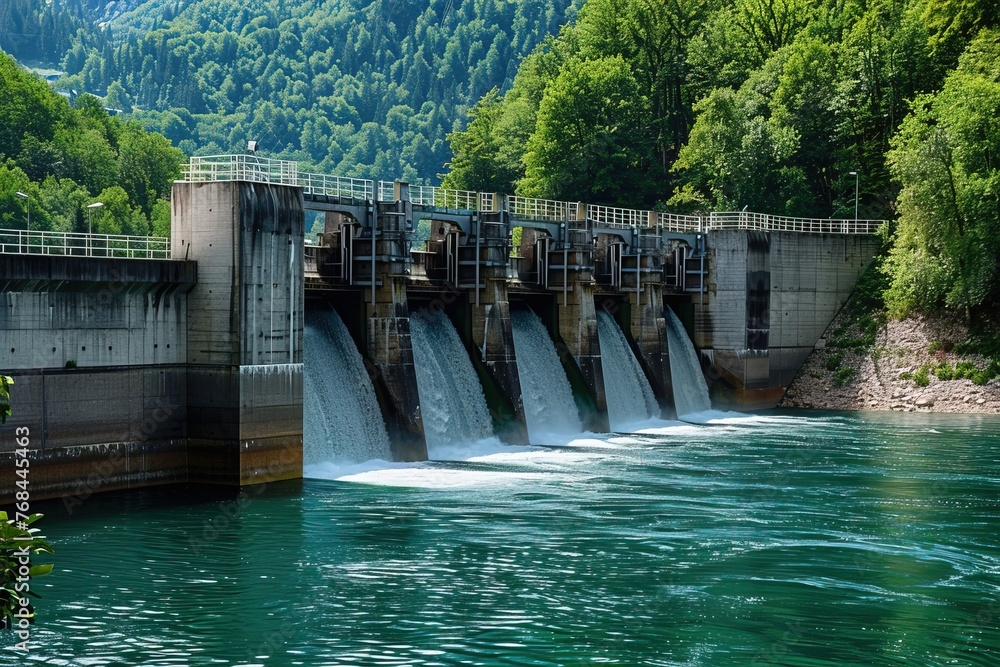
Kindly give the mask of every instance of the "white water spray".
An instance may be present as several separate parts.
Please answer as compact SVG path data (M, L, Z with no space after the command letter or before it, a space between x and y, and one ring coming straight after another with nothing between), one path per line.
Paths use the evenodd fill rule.
M625 336L612 316L603 310L597 313L605 391L607 402L610 425L612 430L621 431L628 430L631 425L660 415L659 407L651 387L631 349Z
M549 334L541 320L536 314L528 310L511 310L511 319L518 371L529 438L532 442L541 443L545 434L571 435L580 433L583 429L570 385Z
M358 463L375 459L391 461L390 443L371 379L360 354L346 327L335 310L306 310L304 333L303 459L306 466L327 462Z

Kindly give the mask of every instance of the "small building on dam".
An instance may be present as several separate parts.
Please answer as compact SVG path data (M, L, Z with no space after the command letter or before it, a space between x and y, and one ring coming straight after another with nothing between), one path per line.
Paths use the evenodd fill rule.
M1 466L13 472L17 436L28 433L32 497L87 497L94 492L181 482L244 485L301 477L310 444L349 419L383 423L389 456L398 461L424 460L437 432L483 424L506 443L527 444L543 416L536 407L549 392L527 377L550 359L583 428L597 433L621 427L626 398L644 416L674 417L686 411L685 384L703 377L716 407L750 410L774 407L878 249L877 221L792 219L745 212L687 216L303 173L296 164L247 156L195 157L172 192L172 231L169 240L0 230L0 372L12 376L12 416L0 429ZM429 366L457 392L483 392L487 413L442 418L436 398L419 389ZM325 224L316 244L304 242L305 211L319 211ZM322 424L304 423L303 401L321 404ZM635 399L620 387L631 372L647 389ZM2 500L14 500L16 477L8 473L0 483ZM415 248L414 232L421 223L431 231L424 246ZM349 359L325 348L348 345ZM333 373L350 366L349 382ZM545 345L542 357L531 341Z

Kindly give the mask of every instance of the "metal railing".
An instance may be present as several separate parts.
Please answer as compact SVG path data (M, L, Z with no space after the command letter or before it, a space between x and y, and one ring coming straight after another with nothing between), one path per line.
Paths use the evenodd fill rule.
M366 201L373 199L375 195L375 182L371 180L327 175L323 174L304 172L298 172L297 179L298 183L303 189L303 194L309 196L320 196L337 198L342 200L347 199Z
M395 192L395 181L386 181L382 180L378 182L378 193L377 201L384 202L392 202L396 201Z
M9 230L0 230L0 253L14 254L50 255L142 259L170 259L170 239L163 237L155 237L91 234L43 231Z
M479 210L480 202L480 192L446 189L434 186L410 185L409 190L412 204L444 209L448 209L468 211Z
M738 229L760 231L847 234L874 234L886 222L882 220L824 219L795 218L748 212L717 212L707 215L706 229Z
M579 205L576 203L512 196L508 200L509 211L512 217L530 220L561 222L572 220L579 220L578 211Z
M183 180L191 182L230 181L242 181L260 183L298 186L299 171L297 162L257 157L252 155L193 156L183 170Z
M703 230L704 220L701 216L680 215L662 212L656 214L657 220L657 224L660 229L665 231L679 233L696 233Z
M650 222L648 211L610 207L608 206L588 204L586 209L587 213L587 219L594 224L611 228L622 229L630 229L640 227L648 227Z
M578 226L589 223L619 229L656 227L660 230L679 233L693 233L716 229L734 229L812 233L855 234L873 234L884 224L884 220L843 220L796 218L747 212L718 212L699 217L516 196L506 198L512 218L545 222L571 222ZM184 169L184 179L190 181L222 181L239 180L252 182L302 186L305 194L362 200L395 201L395 182L340 177L299 171L297 162L264 158L251 155L195 156ZM495 210L495 194L445 189L433 186L409 185L410 199L414 205L462 211Z

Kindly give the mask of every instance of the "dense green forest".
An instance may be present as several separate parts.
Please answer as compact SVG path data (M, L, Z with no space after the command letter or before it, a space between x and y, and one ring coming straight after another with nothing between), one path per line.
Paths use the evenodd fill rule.
M445 183L453 187L518 193L531 196L666 208L677 212L744 209L803 217L855 217L855 187L859 188L859 216L894 220L886 233L893 243L882 268L888 282L885 301L893 314L947 307L965 311L975 318L1000 300L1000 41L996 4L982 0L587 0L575 22L524 60L509 92L487 94L471 110L469 127L450 136L454 154Z
M451 153L445 136L463 124L468 107L491 88L508 88L521 58L575 15L574 0L170 0L144 3L100 28L85 18L104 11L91 0L10 0L17 25L32 23L37 39L7 39L17 58L57 63L67 73L57 86L106 96L106 106L129 111L148 129L161 132L189 155L242 151L250 138L258 141L265 155L298 160L321 170L368 178L405 177L414 182L436 181Z
M97 93L148 129L161 132L188 154L237 151L256 138L267 155L297 159L318 169L354 176L432 181L443 171L448 186L691 212L743 208L798 217L854 217L858 187L858 216L891 219L883 268L889 309L896 314L950 307L976 315L1000 300L1000 166L1000 51L996 4L982 0L348 0L181 0L111 3L106 0L10 0L0 14L0 46L27 61L59 64L66 74L56 85ZM103 189L74 175L71 139L54 135L3 147L9 173L71 180L92 195ZM120 134L137 133L135 124L99 117L96 100L85 97L75 121L104 136L112 155L121 160ZM137 214L156 220L155 198L121 184ZM46 149L62 155L59 170L46 169Z
M169 234L170 214L169 195L172 181L179 177L183 153L162 136L147 132L136 120L124 121L108 115L97 98L88 94L77 97L75 109L42 80L20 68L11 57L0 52L0 229L25 229L29 209L32 230L88 231L84 206L100 200L104 205L92 218L93 232L106 234L161 235ZM27 202L17 197L17 191L29 195Z

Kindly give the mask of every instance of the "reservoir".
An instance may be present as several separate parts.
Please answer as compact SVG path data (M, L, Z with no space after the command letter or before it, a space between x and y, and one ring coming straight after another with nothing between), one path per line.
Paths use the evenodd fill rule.
M485 665L921 665L997 665L1000 652L1000 418L970 415L795 412L752 416L718 413L703 426L652 419L626 433L569 435L529 447L504 446L495 438L431 446L428 463L307 464L305 481L275 483L212 495L181 487L92 496L68 513L61 500L37 504L47 516L38 524L57 550L54 574L32 581L41 596L27 656L5 649L0 658L4 665Z

